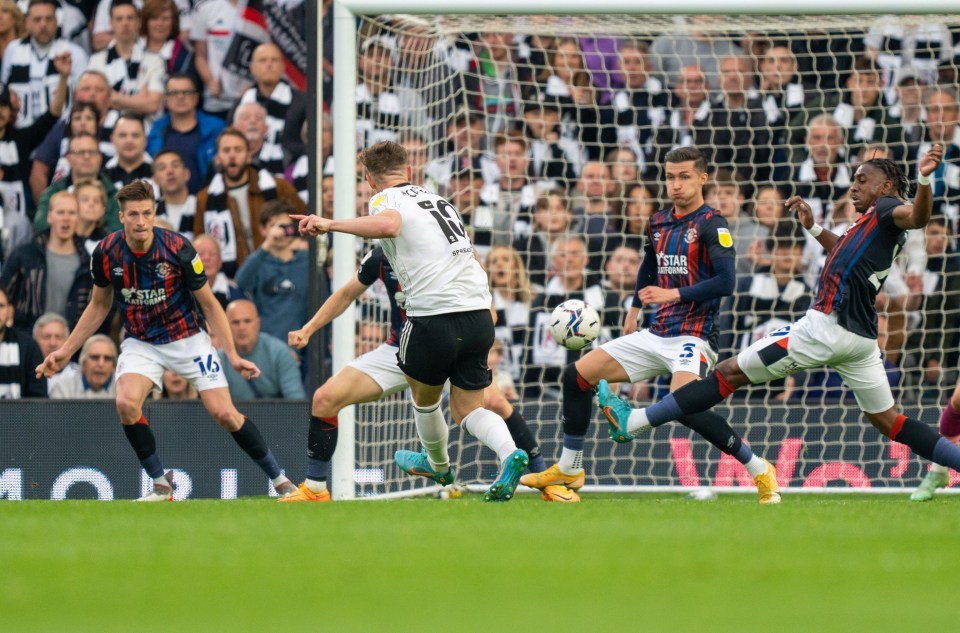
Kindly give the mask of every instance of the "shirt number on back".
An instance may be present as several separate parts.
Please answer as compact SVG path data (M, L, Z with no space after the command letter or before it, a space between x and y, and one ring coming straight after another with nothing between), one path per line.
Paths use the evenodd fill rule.
M437 221L442 231L450 244L453 244L462 239L466 239L466 233L457 213L454 207L444 200L440 198L435 205L433 201L429 200L425 200L418 203L421 208L428 211Z

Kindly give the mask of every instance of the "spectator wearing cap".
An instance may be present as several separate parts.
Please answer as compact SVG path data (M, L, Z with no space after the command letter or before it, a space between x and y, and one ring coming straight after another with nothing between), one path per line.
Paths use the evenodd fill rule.
M263 142L266 150L263 154L271 157L279 155L284 167L306 153L306 147L301 138L301 131L306 122L306 99L303 93L295 89L284 78L284 55L274 43L268 42L256 47L251 55L250 72L255 82L253 86L244 92L240 99L240 105L251 103L258 103L264 108L267 133Z
M117 365L117 347L107 335L98 334L87 339L80 351L80 371L67 376L56 382L50 391L50 399L112 399L116 397L116 388L115 373Z
M176 74L168 78L165 85L165 113L154 121L148 136L146 152L155 157L161 149L172 149L178 153L191 174L187 189L194 195L204 186L216 151L216 143L218 136L225 126L223 119L198 110L199 93L195 80L188 75Z
M69 52L52 57L51 64L57 69L58 79L50 98L49 109L35 117L28 125L18 126L18 114L20 110L20 97L7 86L0 87L0 205L6 214L16 213L21 216L29 216L33 203L29 185L30 169L29 156L54 126L62 113L67 96L69 78L72 68L72 62Z

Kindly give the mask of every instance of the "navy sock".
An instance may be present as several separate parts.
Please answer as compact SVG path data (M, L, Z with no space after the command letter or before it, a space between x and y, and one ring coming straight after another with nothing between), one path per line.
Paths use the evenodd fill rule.
M316 481L326 481L329 475L330 462L337 446L338 434L337 418L320 418L316 416L311 416L308 434L308 461L307 478Z
M938 438L937 442L934 446L932 454L932 460L936 463L956 470L960 470L960 448L942 436Z
M908 418L904 415L899 415L889 434L890 439L905 444L916 454L926 459L951 467L960 466L960 459L943 462L937 461L934 455L939 440L943 439L946 443L950 444L931 427L916 420ZM942 448L939 452L944 456L949 457L950 453ZM953 451L960 458L960 449Z
M237 444L257 463L270 479L274 479L283 473L272 453L267 446L258 429L251 420L245 418L244 424L236 431L230 433Z
M745 465L754 457L754 453L746 444L741 442L739 448L735 452L731 453L738 461L740 463Z
M563 436L563 447L571 450L578 451L582 450L585 442L585 436L581 435L581 436L572 435L565 432Z
M121 425L128 441L134 450L141 465L151 478L156 479L164 476L164 471L156 451L156 443L155 438L145 418L142 415L140 421L131 425Z
M740 437L736 434L723 417L712 411L690 414L681 416L677 421L693 430L706 439L723 453L730 454L741 460L739 454L746 448L746 459L740 462L746 464L753 455L752 451L744 445Z
M592 387L578 374L575 365L571 363L564 370L562 377L562 388L563 398L562 405L563 429L565 434L581 437L585 436L590 423L592 408Z
M647 418L651 426L656 427L670 421L679 419L683 415L697 414L708 410L722 401L733 392L734 388L714 371L704 379L692 382L682 387L653 405L645 409Z

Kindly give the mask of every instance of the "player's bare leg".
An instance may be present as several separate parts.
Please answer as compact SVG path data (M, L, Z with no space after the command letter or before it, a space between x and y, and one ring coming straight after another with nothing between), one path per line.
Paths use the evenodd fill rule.
M343 368L317 389L313 394L308 434L308 462L306 479L298 488L297 493L281 498L281 502L329 501L331 497L327 487L331 460L337 446L338 432L338 414L344 407L377 400L384 394L380 385L367 374L353 367L348 366Z
M943 409L939 422L939 433L956 446L960 440L960 383L955 390ZM927 501L933 498L937 489L946 487L950 484L949 468L933 462L920 485L911 495L911 500L918 501Z
M534 434L519 409L508 400L496 384L494 382L483 391L483 407L495 413L504 419L508 429L517 446L525 451L529 457L528 471L533 472L541 472L547 468Z
M220 387L201 391L200 398L205 408L218 424L229 432L234 440L267 475L279 495L284 496L295 493L297 488L284 474L255 424L238 411L232 401L228 388Z
M169 473L165 473L156 451L156 440L142 410L144 401L155 386L151 379L140 374L128 373L120 376L117 382L116 404L123 430L141 465L153 481L153 490L138 500L141 501L173 501L172 477Z

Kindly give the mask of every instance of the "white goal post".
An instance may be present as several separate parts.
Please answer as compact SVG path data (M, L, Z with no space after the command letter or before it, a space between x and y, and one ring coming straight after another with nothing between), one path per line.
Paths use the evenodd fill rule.
M728 3L687 0L643 2L562 0L538 1L334 0L333 162L334 218L354 218L357 192L356 150L364 144L390 138L402 142L422 140L426 158L440 165L454 140L445 134L452 119L479 98L467 90L445 96L432 84L421 92L414 109L397 113L385 127L358 125L358 87L363 91L361 47L382 44L394 69L435 80L437 59L423 56L422 66L401 68L397 42L410 32L450 45L443 62L462 76L474 71L464 65L474 33L496 31L519 37L541 34L554 42L543 52L549 57L558 52L564 39L603 37L648 44L664 34L685 36L702 31L726 45L745 32L810 52L796 57L814 82L802 85L814 95L795 110L802 127L821 114L849 116L841 156L849 164L859 147L883 145L896 152L890 131L899 125L886 119L871 124L882 133L855 145L852 139L863 131L858 114L845 111L841 70L828 88L822 80L836 60L848 65L842 73L853 73L849 62L865 53L861 42L885 14L895 15L898 27L914 35L935 22L956 39L949 44L960 57L960 20L955 3L936 0L913 2L811 0L783 7L780 15L768 15L770 3L744 0ZM847 394L823 386L819 399L778 400L773 395L749 397L721 410L754 448L775 464L789 486L806 491L849 489L900 492L916 484L927 467L900 445L887 442L863 420ZM598 491L679 490L710 486L720 490L750 490L750 482L740 466L676 423L626 447L609 442L602 424L595 422L586 441L588 487ZM420 481L412 481L392 464L393 450L419 448L408 397L396 396L385 401L344 409L339 416L339 445L333 460L332 485L335 499L406 496L430 490ZM601 119L591 129L614 138L613 145L596 140L601 159L585 148L587 126L579 119L557 123L561 138L581 147L554 149L576 177L555 178L569 205L581 195L577 180L587 162L611 164L607 149L630 147L640 174L620 183L617 195L607 194L622 219L599 241L604 261L615 243L626 244L630 183L650 180L655 160L641 154L655 145L656 125L668 125L670 104L645 141L634 142L637 130L612 119ZM923 390L924 378L904 365L938 351L942 359L956 358L948 332L960 318L952 303L938 306L940 346L910 336L927 321L922 308L890 315L904 335L892 345L905 380L917 382L902 402L926 422L935 425L943 399ZM746 147L758 169L728 161L739 191L747 192L744 210L765 185L789 189L805 147L803 129L785 127L779 148L773 139L765 141L766 154L748 143ZM516 376L522 407L550 465L559 456L560 403L548 388L538 395ZM549 100L550 86L539 79L538 86L523 85L507 114L498 113L505 127L487 117L483 143L484 158L493 164L494 144L507 129L524 128L523 104ZM481 487L495 468L494 457L454 430L451 435L454 463L459 462L463 485ZM333 371L353 361L359 313L349 310L333 323ZM340 287L356 273L359 240L337 233L333 240L333 289ZM907 76L884 60L882 51L870 53L885 82ZM945 203L949 239L955 239L958 201ZM614 82L589 86L595 100L608 91L610 109L615 107ZM450 170L433 172L426 170L438 188L447 189ZM945 367L936 387L941 394L950 385L955 367ZM537 333L529 331L518 355L529 355ZM901 138L903 164L913 163L908 153L917 150ZM661 76L666 99L677 70ZM680 17L712 15L694 28ZM720 137L721 128L704 128L708 144ZM826 41L827 60L816 58L817 40ZM742 323L729 345L750 334ZM932 83L936 68L918 65ZM889 82L880 97L897 94ZM822 210L828 216L839 195ZM549 188L535 187L535 199ZM761 231L753 241L768 243ZM924 251L923 235L915 248ZM704 71L707 85L715 78Z

